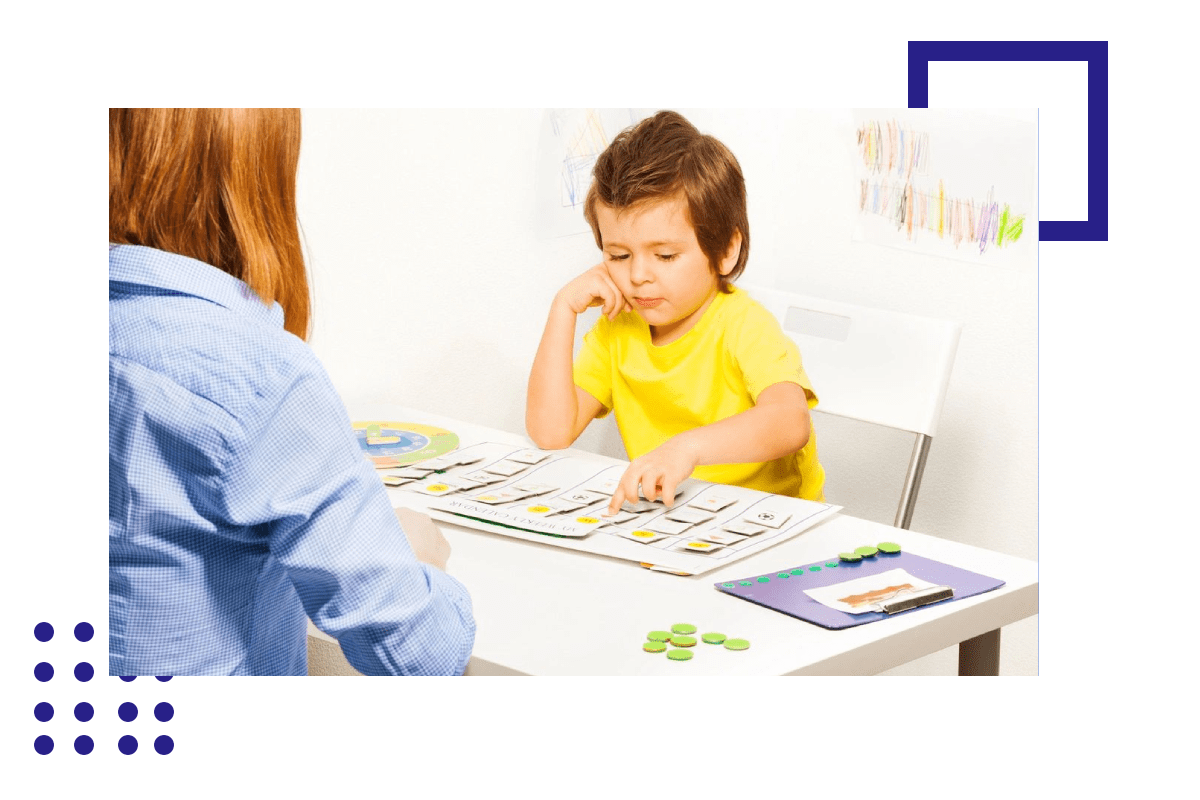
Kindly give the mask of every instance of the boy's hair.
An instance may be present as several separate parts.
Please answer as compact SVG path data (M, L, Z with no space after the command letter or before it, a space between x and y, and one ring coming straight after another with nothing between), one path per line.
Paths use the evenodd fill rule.
M750 244L744 179L740 166L731 151L714 137L702 134L679 113L671 111L660 112L622 131L598 158L593 170L593 180L585 201L584 216L591 226L598 246L604 249L595 211L598 202L621 211L647 200L662 200L681 193L686 199L688 217L701 247L714 271L727 252L735 232L741 232L741 249L734 267L726 277L718 274L720 291L732 292L730 283L742 273L747 262Z
M148 246L203 261L245 282L266 303L278 301L283 308L287 330L303 339L307 337L310 315L309 290L297 219L295 189L300 143L300 109L110 109L110 243Z

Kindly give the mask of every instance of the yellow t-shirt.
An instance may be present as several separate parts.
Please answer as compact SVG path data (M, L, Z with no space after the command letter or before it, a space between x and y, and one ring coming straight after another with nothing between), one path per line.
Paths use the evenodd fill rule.
M573 369L575 384L596 398L607 410L613 410L629 459L636 459L682 432L724 419L752 408L762 389L779 382L797 383L805 390L810 410L817 405L817 397L803 368L798 347L783 331L775 317L736 286L731 294L718 293L695 326L680 338L664 346L653 346L648 323L634 312L624 312L611 322L603 315L586 335ZM699 479L812 500L823 500L824 471L817 459L815 431L801 451L766 463L699 466L692 475Z

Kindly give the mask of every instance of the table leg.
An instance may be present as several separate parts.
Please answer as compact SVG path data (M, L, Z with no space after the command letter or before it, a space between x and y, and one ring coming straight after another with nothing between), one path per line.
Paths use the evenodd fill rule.
M959 660L958 675L963 676L995 676L999 675L1000 629L991 631L961 642L959 646Z

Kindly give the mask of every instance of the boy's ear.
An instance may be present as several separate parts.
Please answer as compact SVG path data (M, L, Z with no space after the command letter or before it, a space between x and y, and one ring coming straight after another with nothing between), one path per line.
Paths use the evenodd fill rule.
M735 229L726 254L719 264L719 275L725 276L729 274L736 264L740 255L742 240L741 232Z

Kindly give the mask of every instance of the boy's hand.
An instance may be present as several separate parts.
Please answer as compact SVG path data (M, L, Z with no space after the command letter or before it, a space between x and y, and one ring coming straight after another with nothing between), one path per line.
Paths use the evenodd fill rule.
M633 310L612 279L605 264L601 262L577 277L560 290L555 301L562 303L577 315L594 306L602 306L603 313L611 320L624 311Z
M699 457L677 436L654 450L633 461L620 480L606 513L610 515L617 513L626 500L636 503L641 486L641 493L649 502L660 498L668 508L673 505L677 486L690 476L699 463Z

